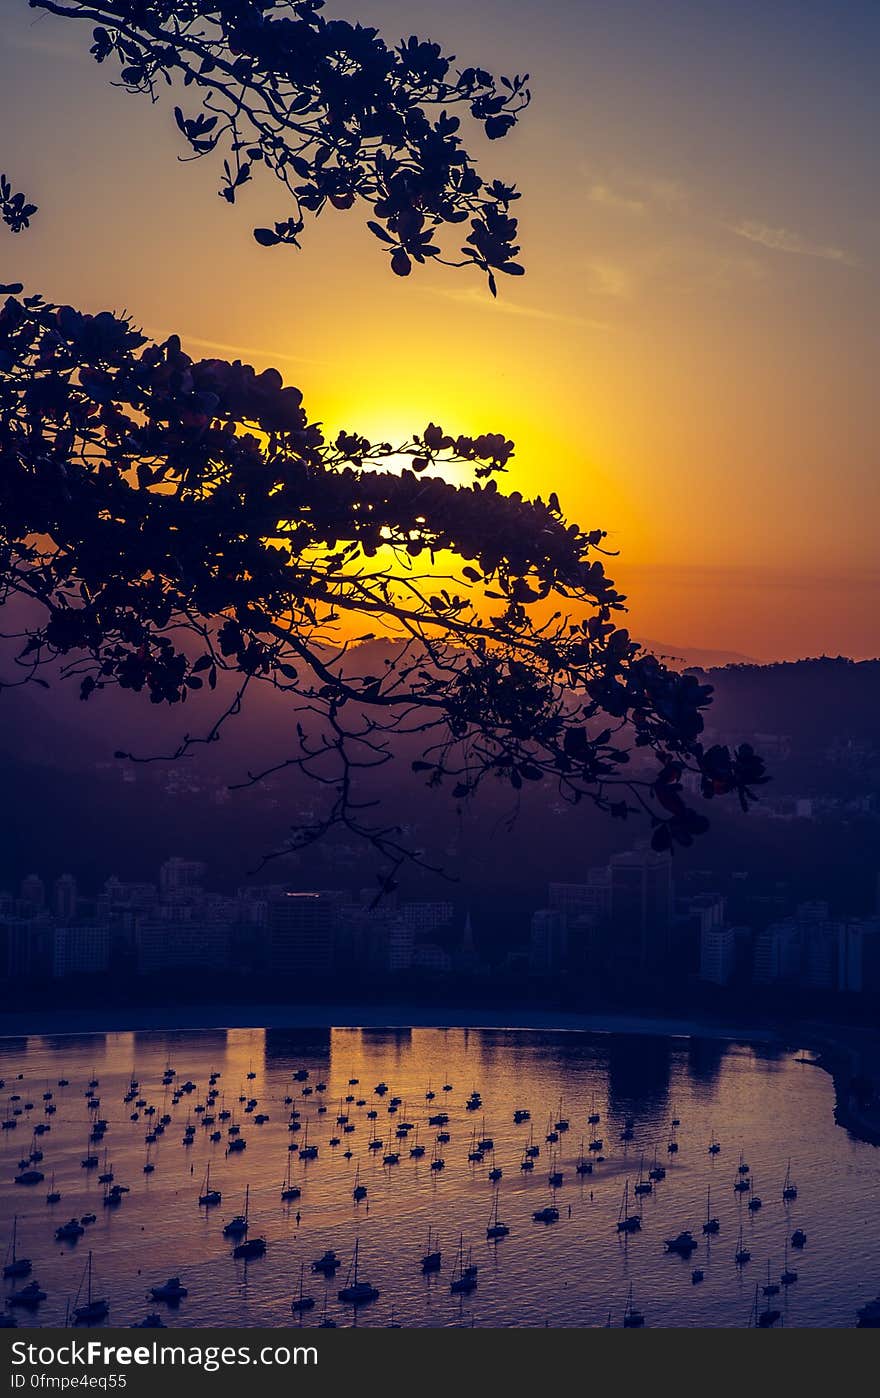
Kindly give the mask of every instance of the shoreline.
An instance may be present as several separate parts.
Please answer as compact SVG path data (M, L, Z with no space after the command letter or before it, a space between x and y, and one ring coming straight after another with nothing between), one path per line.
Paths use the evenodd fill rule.
M710 1019L641 1014L606 1014L586 1012L518 1009L486 1012L457 1007L422 1008L404 1003L385 1006L344 1004L287 1005L268 1002L261 1004L219 1004L184 1006L29 1010L0 1013L0 1039L133 1032L192 1032L221 1029L288 1028L459 1029L649 1035L676 1038L709 1038L745 1043L791 1044L799 1048L800 1026L780 1030L766 1026L720 1023Z
M386 1005L327 1003L293 1005L267 1002L250 1004L217 1003L182 1006L26 1010L0 1013L0 1040L144 1032L188 1033L212 1030L295 1029L467 1029L487 1031L638 1035L680 1039L699 1038L743 1044L769 1044L810 1055L806 1060L830 1075L835 1089L834 1122L856 1139L880 1147L880 1036L865 1031L807 1021L777 1026L743 1022L728 1023L701 1016L686 1018L645 1013L602 1013L523 1008L489 1011L458 1007L418 1007L407 1003Z

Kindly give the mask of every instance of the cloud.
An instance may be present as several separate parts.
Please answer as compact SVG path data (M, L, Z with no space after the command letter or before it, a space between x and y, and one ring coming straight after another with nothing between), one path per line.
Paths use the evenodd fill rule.
M588 182L587 196L591 202L603 208L614 210L640 217L657 207L669 208L682 203L686 196L684 186L678 181L661 176L640 174L621 174L611 181L585 167L583 172Z
M732 233L774 251L822 259L851 266L858 266L857 260L845 250L836 246L815 243L790 230L783 228L774 228L757 221L743 220L736 224L728 226Z
M622 210L631 213L641 215L646 211L646 205L643 200L620 193L601 181L594 181L589 185L588 196L591 202L605 207Z
M586 267L588 290L593 294L626 300L631 299L634 291L634 279L632 273L620 264L601 260L592 260Z
M265 346L252 346L235 343L227 343L191 335L181 330L179 337L185 350L189 346L212 350L239 358L245 356L267 361L273 365L276 361L311 365L323 364L328 361L311 357L295 355ZM164 339L167 331L148 330L147 333L160 340Z
M558 312L553 309L515 302L504 298L502 282L498 299L494 299L485 291L475 287L465 288L420 287L425 293L464 305L496 313L606 330L608 325L600 321L565 312Z

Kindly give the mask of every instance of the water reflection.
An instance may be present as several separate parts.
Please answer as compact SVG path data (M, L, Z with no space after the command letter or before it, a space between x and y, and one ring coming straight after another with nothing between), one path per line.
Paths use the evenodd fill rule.
M784 1269L787 1241L798 1226L809 1240L780 1303L787 1325L846 1325L877 1289L876 1278L852 1260L880 1249L880 1218L865 1205L880 1185L876 1151L834 1127L832 1083L825 1073L800 1067L791 1051L695 1039L451 1029L245 1029L0 1039L0 1115L16 1124L0 1134L0 1214L8 1222L18 1214L18 1238L48 1299L31 1312L16 1307L19 1325L61 1323L90 1247L117 1326L143 1319L146 1290L178 1274L190 1293L176 1309L157 1303L170 1326L317 1324L325 1311L341 1324L387 1325L390 1315L406 1326L590 1325L621 1324L630 1284L649 1325L733 1326L745 1324L757 1282ZM357 1240L360 1273L381 1295L358 1313L337 1299ZM246 1206L251 1237L266 1237L266 1256L239 1259L223 1230ZM479 1269L475 1290L450 1291L460 1241ZM764 1203L757 1211L733 1188L741 1149ZM692 1260L665 1253L663 1240L691 1229L698 1244ZM621 1235L616 1228L624 1192L642 1217L639 1233ZM291 1316L302 1265L317 1306L306 1315ZM311 1272L311 1263L330 1247L342 1260L335 1278ZM43 1180L33 1187L12 1182L36 1149ZM80 1240L56 1241L55 1228L93 1213ZM440 1272L422 1272L429 1229L443 1256ZM635 1187L656 1160L666 1175L636 1201ZM703 1236L709 1190L720 1233ZM532 1219L546 1204L558 1208L559 1220L547 1226ZM789 1156L798 1198L781 1198ZM540 1151L530 1172L520 1168L530 1138ZM735 1266L740 1229L753 1261ZM498 1215L510 1232L490 1238L497 1190ZM223 1196L214 1207L198 1207L209 1187ZM90 1109L85 1091L94 1077L100 1105ZM116 1203L104 1201L115 1183L129 1188ZM571 1124L547 1142L561 1111ZM2 1284L7 1298L23 1283L10 1278ZM578 1174L582 1148L593 1172ZM514 1122L515 1109L528 1109L532 1119ZM92 1153L100 1159L94 1170L80 1164ZM57 1205L45 1203L50 1188L62 1195ZM476 1160L476 1140L492 1140ZM707 1151L717 1134L721 1154Z

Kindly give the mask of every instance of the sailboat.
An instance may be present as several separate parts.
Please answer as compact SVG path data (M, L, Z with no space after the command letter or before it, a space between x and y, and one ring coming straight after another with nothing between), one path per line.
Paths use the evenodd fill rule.
M648 1176L649 1180L656 1182L660 1182L666 1178L666 1168L657 1162L657 1150L655 1145L655 1147L652 1165L649 1171Z
M644 1157L642 1156L640 1160L638 1177L634 1188L634 1192L636 1196L648 1195L652 1193L653 1187L652 1182L644 1177Z
M87 1139L87 1153L81 1160L81 1167L88 1170L97 1168L99 1163L99 1156L91 1152L89 1148L90 1143Z
M414 1143L409 1152L411 1158L419 1159L425 1155L426 1149L424 1145L419 1143L419 1128L416 1124L414 1139Z
M318 1328L337 1328L337 1322L328 1315L328 1307L329 1293L325 1291L324 1304L320 1321L318 1323Z
M798 1280L798 1275L797 1271L790 1268L789 1263L789 1246L788 1239L786 1239L785 1248L785 1257L784 1268L780 1275L780 1279L781 1285L786 1287L794 1283Z
M767 1280L766 1284L762 1286L762 1294L766 1297L771 1297L778 1294L780 1290L780 1286L778 1283L771 1281L771 1264L768 1257L767 1266Z
M587 1118L588 1124L595 1125L599 1123L601 1119L600 1114L595 1109L595 1093L591 1097L591 1103L590 1112Z
M210 1183L210 1162L208 1162L202 1188L202 1191L199 1197L199 1206L208 1208L218 1205L222 1202L222 1195L220 1191L211 1188Z
M584 1152L584 1138L581 1138L579 1154L576 1164L576 1173L581 1176L593 1173L593 1165L592 1161L588 1160Z
M782 1312L778 1309L767 1306L763 1311L759 1310L758 1297L758 1288L756 1284L752 1316L749 1323L756 1328L771 1328L780 1318Z
M304 1262L301 1266L300 1286L298 1296L293 1298L291 1302L291 1309L292 1313L302 1315L303 1312L313 1309L316 1303L313 1296L304 1294Z
M735 1264L740 1268L751 1260L751 1254L749 1249L744 1245L742 1224L740 1224L738 1245L735 1255Z
M756 1212L762 1208L762 1200L755 1192L755 1184L754 1175L751 1176L751 1191L747 1207L752 1212Z
M751 1184L749 1179L750 1167L745 1161L743 1151L741 1151L734 1187L735 1192L742 1193L748 1192L751 1188Z
M267 1248L266 1238L261 1237L245 1237L233 1248L233 1258L243 1260L250 1260L265 1255ZM245 1235L248 1230L249 1198L249 1183L246 1187L245 1208L243 1217L233 1221L233 1223L244 1223L243 1231ZM223 1233L230 1237L227 1231L231 1225L227 1225Z
M432 1228L429 1226L426 1248L421 1260L421 1271L426 1274L440 1271L442 1260L442 1255L439 1245L439 1236L435 1236L432 1243Z
M721 1147L713 1132L708 1149L708 1153L714 1156L720 1153Z
M282 1185L281 1198L282 1202L289 1202L297 1200L301 1197L301 1188L292 1183L291 1178L291 1169L292 1157L288 1151L287 1158L287 1165L286 1178Z
M460 1235L460 1244L458 1256L450 1283L450 1294L469 1294L477 1288L477 1270L470 1262L470 1252L468 1264L465 1266L463 1248L463 1235Z
M356 1167L354 1186L352 1192L352 1197L356 1203L367 1197L367 1186L360 1184L359 1175L360 1166L359 1163Z
M641 1219L639 1214L629 1214L629 1179L625 1183L625 1188L616 1226L618 1233L628 1234L641 1230Z
M13 1291L7 1296L7 1302L9 1306L21 1307L30 1310L35 1310L40 1303L47 1299L47 1294L40 1286L36 1280L32 1280L23 1287Z
M235 1216L223 1227L223 1236L232 1238L241 1237L247 1233L248 1227L249 1184L246 1187L245 1205L243 1214Z
M490 1217L486 1232L487 1239L496 1239L507 1236L510 1231L509 1227L499 1220L498 1210L499 1206L499 1190L495 1189L494 1210Z
M703 1235L714 1235L719 1233L720 1229L720 1224L718 1218L711 1215L711 1188L707 1186L707 1213L706 1220L702 1227Z
M789 1158L783 1186L782 1197L784 1201L791 1201L797 1198L798 1194L797 1188L791 1179L791 1161Z
M306 1120L303 1143L299 1150L299 1157L303 1160L315 1160L318 1156L318 1147L313 1144L309 1144L308 1138L309 1130L309 1124Z
M17 1255L17 1216L14 1216L12 1236L6 1263L3 1268L3 1278L17 1278L29 1275L32 1269L32 1261L28 1258Z
M645 1322L645 1318L643 1313L634 1307L633 1302L633 1286L630 1282L628 1302L623 1315L623 1328L640 1328L644 1326Z
M338 1299L342 1302L352 1305L356 1307L373 1301L378 1298L380 1292L370 1283L359 1279L358 1273L359 1265L359 1239L356 1239L352 1261L345 1286L338 1293Z
M50 1187L46 1197L46 1202L48 1206L59 1202L62 1196L60 1191L56 1190L55 1185L55 1172L52 1171L50 1179Z
M110 1308L107 1299L103 1297L94 1297L92 1293L93 1273L93 1255L89 1250L86 1270L77 1295L77 1299L82 1291L83 1281L86 1285L86 1300L79 1304L75 1304L72 1312L74 1324L86 1323L87 1324L104 1319L109 1313Z

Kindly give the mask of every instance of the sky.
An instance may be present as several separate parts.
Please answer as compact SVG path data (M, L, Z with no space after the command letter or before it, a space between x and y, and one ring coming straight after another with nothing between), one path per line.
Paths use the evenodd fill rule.
M468 131L483 172L517 183L525 278L505 278L494 303L476 273L431 267L394 279L360 211L329 212L307 227L302 251L258 248L250 230L289 213L281 189L269 180L230 210L217 196L217 163L184 163L169 99L156 104L110 87L111 68L89 58L90 25L35 14L24 0L4 0L0 12L0 167L41 206L30 231L15 237L0 229L0 278L87 309L125 309L153 336L179 333L188 351L275 365L304 391L310 418L383 438L405 437L431 420L454 431L502 431L518 445L505 485L535 495L556 490L570 519L608 530L609 570L629 597L633 633L676 649L706 648L766 660L844 653L860 658L880 654L880 577L875 544L880 476L875 404L880 304L876 135L880 113L880 6L872 0L578 0L443 0L332 0L326 12L377 24L389 42L416 32L468 64L531 75L533 104L511 136L491 144Z

